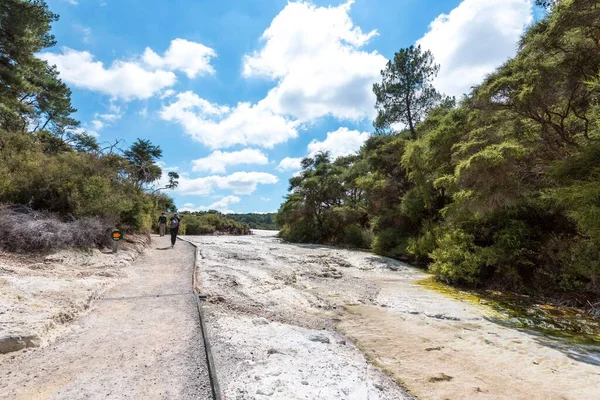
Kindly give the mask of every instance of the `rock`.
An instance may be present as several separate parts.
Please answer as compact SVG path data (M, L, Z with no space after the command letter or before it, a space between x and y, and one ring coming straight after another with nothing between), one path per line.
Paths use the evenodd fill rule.
M269 321L265 318L257 318L252 321L254 325L265 325L269 324Z
M274 393L274 389L270 388L261 388L257 390L257 394L267 396L272 396Z
M345 340L341 340L337 342L338 344L342 345L346 345L346 341Z
M300 384L304 385L308 385L308 381L304 380L300 382L302 383Z
M328 344L330 343L330 339L325 335L321 333L317 333L319 334L314 334L309 336L309 340L315 342L325 343Z
M282 354L279 350L272 348L267 351L267 352L269 355L276 354Z
M381 391L384 391L384 387L380 384L374 384L374 387Z

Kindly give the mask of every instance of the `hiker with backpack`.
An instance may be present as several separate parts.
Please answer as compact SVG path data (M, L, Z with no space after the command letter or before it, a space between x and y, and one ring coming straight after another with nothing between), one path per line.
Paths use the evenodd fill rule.
M173 248L177 239L177 237L180 225L180 221L181 221L178 213L175 213L170 219L170 223L171 243L171 248Z

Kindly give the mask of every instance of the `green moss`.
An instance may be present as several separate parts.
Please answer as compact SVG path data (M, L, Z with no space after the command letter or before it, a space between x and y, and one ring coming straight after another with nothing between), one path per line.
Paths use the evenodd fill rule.
M461 301L466 301L481 307L487 315L501 324L510 326L514 328L532 330L554 338L559 338L573 344L600 346L600 320L594 318L580 309L575 308L536 303L534 299L528 296L511 293L487 290L483 291L465 291L454 288L437 281L431 277L416 282L421 286Z

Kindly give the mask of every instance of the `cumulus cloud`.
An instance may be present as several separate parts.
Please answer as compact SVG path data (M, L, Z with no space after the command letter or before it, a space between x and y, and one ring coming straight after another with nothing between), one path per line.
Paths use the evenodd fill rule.
M189 91L177 95L176 100L162 108L160 115L163 120L180 123L185 131L194 139L211 148L220 148L229 147L237 144L248 145L257 145L262 147L271 148L275 145L286 141L297 136L297 123L274 113L263 105L262 101L254 105L245 102L239 103L234 107L225 106L212 103Z
M216 176L216 175L204 177L194 178L181 177L179 181L179 185L176 190L179 194L186 195L193 195L206 196L212 194L216 189L225 190L229 190L238 195L246 195L251 194L256 191L258 185L274 184L278 182L278 178L272 174L261 172L237 172L226 176Z
M207 171L213 173L225 173L227 167L229 166L247 164L256 164L261 165L268 164L269 161L267 156L259 150L255 149L244 149L240 151L229 152L215 151L206 157L192 161L193 165L192 171L197 172Z
M123 113L120 107L115 104L111 102L106 113L96 113L94 116L94 120L91 121L92 126L96 133L105 127L113 124L117 121L123 117Z
M176 93L175 91L171 89L168 89L159 95L160 99L164 99L172 96Z
M219 211L223 213L232 213L234 212L228 208L233 204L237 204L242 200L238 197L229 195L222 198L222 199L207 206L201 206L195 207L193 203L188 203L184 204L180 211L188 211L192 212L197 211L202 211L215 210Z
M355 120L374 117L374 99L372 84L379 80L379 73L387 61L380 53L364 51L363 47L376 35L377 31L364 32L354 24L349 14L352 1L333 7L318 7L308 2L288 2L285 7L272 21L261 37L262 44L258 50L243 57L243 75L247 78L265 78L274 80L274 86L263 99L254 104L247 102L241 102L234 106L214 104L191 92L182 93L170 104L163 107L161 117L165 120L177 123L193 138L212 148L223 148L238 144L253 145L270 148L297 136L299 128L318 118L329 115L341 119Z
M261 49L244 57L243 75L247 77L267 77L278 81L277 86L271 90L264 101L277 114L289 115L304 121L328 115L344 119L356 119L373 116L374 97L371 85L379 79L379 73L387 61L380 53L361 50L377 33L375 30L364 33L359 26L355 26L349 15L352 0L335 7L318 7L308 2L290 2L273 20L261 37L264 45Z
M40 58L57 67L61 77L65 82L78 87L95 91L126 100L150 98L176 82L176 77L173 72L161 70L148 71L136 62L128 61L116 61L106 68L101 61L95 61L93 55L86 51L78 51L64 47L61 53L43 53L39 55Z
M352 154L358 151L365 141L370 137L370 133L351 130L345 127L341 127L335 131L327 133L326 139L322 141L318 141L314 139L309 143L307 148L310 156L312 156L321 151L329 151L334 159L335 158Z
M105 66L103 62L95 60L93 55L86 51L79 51L64 47L60 53L45 52L38 55L38 57L57 67L61 78L67 83L82 88L95 91L125 100L140 99L146 99L158 95L165 96L172 92L166 89L176 84L177 78L173 71L181 71L191 78L204 73L213 73L214 70L210 64L211 58L217 56L213 50L201 44L181 39L175 39L162 57L147 47L144 55L127 61L117 60Z
M297 170L301 169L301 165L302 157L298 158L284 157L286 158L282 159L277 167L278 170L283 172L284 171L288 171Z
M178 38L173 40L168 48L162 57L160 56L150 48L146 48L143 57L143 61L149 66L159 69L166 69L171 71L182 70L189 78L193 78L204 73L212 74L215 72L213 68L210 64L211 59L217 55L213 49L202 44Z
M516 44L528 24L532 23L533 15L532 2L528 0L464 0L449 13L438 16L429 26L429 31L416 42L426 49L431 50L435 58L435 62L441 65L440 72L434 84L438 90L449 95L460 96L468 92L472 86L481 82L483 78L516 53Z

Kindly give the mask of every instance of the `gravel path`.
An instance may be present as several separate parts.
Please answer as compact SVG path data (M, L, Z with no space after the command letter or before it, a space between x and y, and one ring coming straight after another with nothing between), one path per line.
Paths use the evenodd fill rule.
M179 242L174 250L170 249L169 237L153 237L152 248L132 266L125 281L108 291L97 301L88 315L74 322L71 331L48 346L0 356L0 399L211 399L210 388L195 299L191 289L195 250L190 244Z

